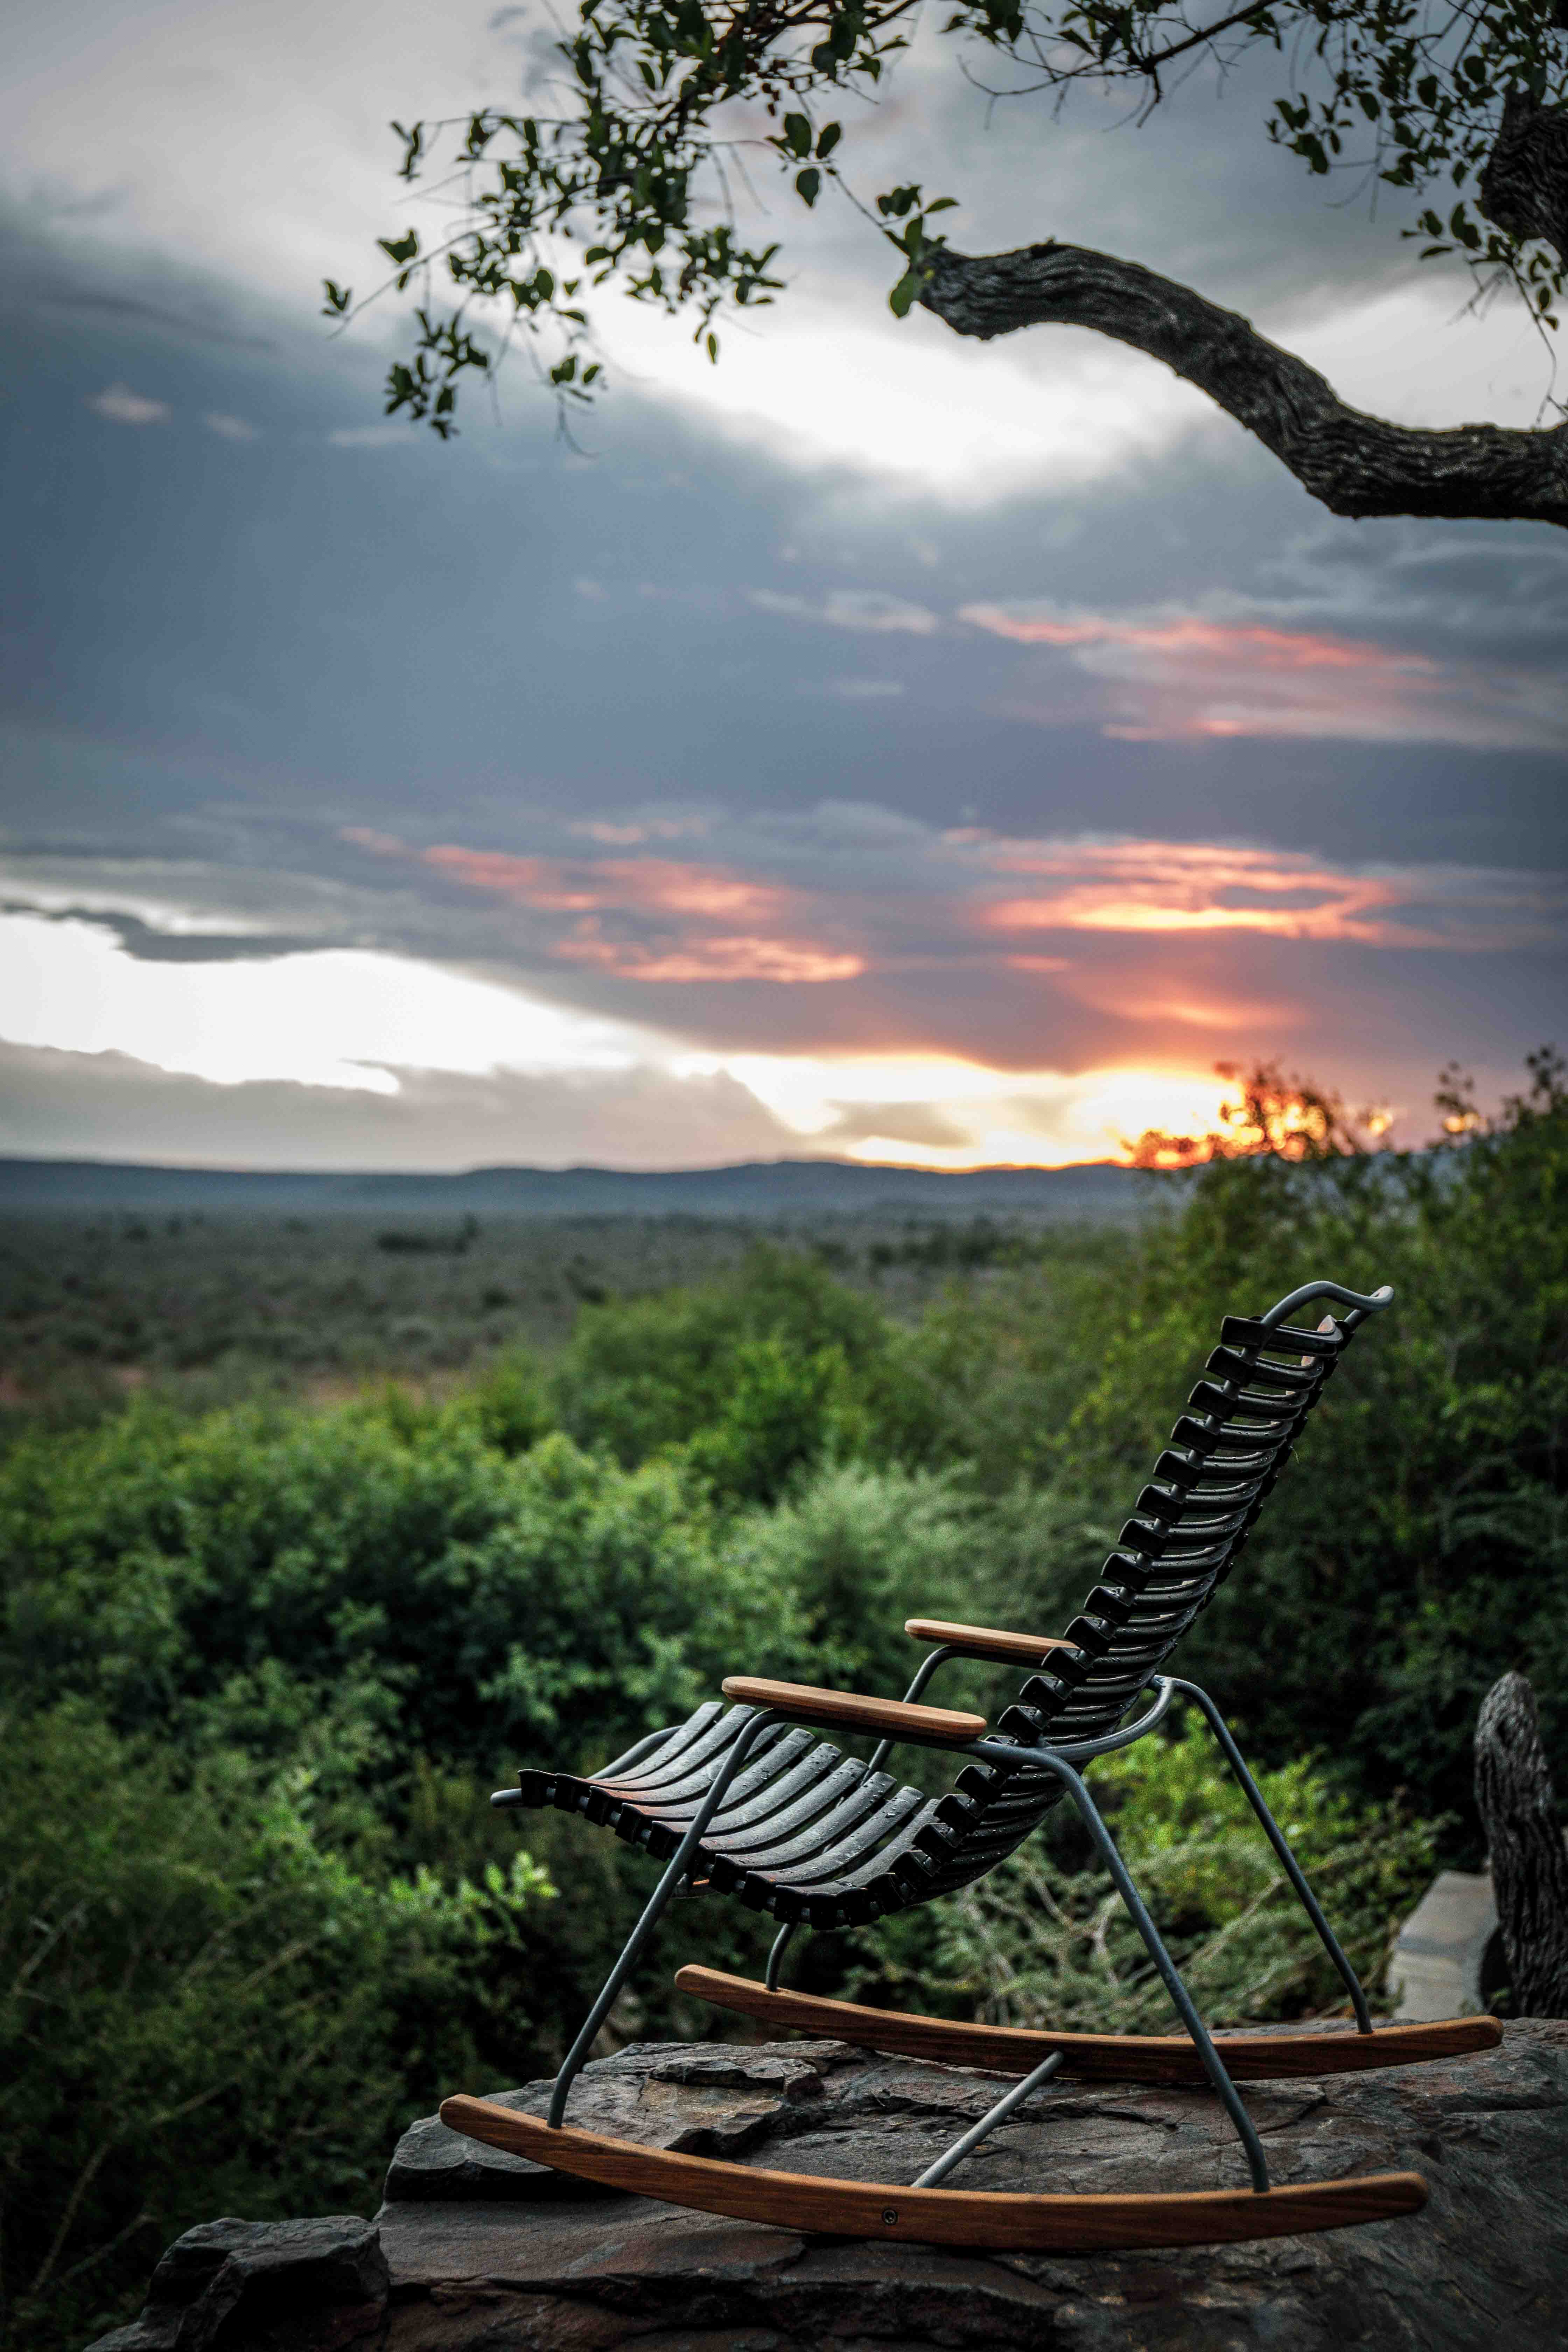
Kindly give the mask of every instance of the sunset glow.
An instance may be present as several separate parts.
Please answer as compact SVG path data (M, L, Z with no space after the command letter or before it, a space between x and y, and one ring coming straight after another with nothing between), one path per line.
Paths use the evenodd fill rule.
M1565 897L1562 877L1447 866L1346 868L1305 854L1218 842L1121 838L1012 839L969 826L897 836L901 866L896 887L868 893L857 873L847 877L829 824L809 883L797 879L811 837L738 844L732 858L703 864L658 856L521 856L453 842L419 849L384 834L347 827L341 837L373 858L410 863L515 911L543 958L656 988L756 983L817 988L879 972L950 970L955 961L1044 977L1072 972L1072 934L1118 934L1127 940L1255 934L1284 940L1474 951L1549 939L1562 920ZM1208 1025L1224 1025L1224 1004L1203 1016ZM779 859L793 878L756 869ZM1055 950L1038 935L1058 935Z
M1557 750L1568 733L1568 698L1559 683L1496 664L1449 661L1376 641L1163 608L1108 614L1036 602L965 604L957 621L1016 646L1058 653L1094 687L1100 733L1112 740L1132 741L1268 737L1461 744ZM1059 708L1059 693L1036 705L1024 677L1007 707L1017 716L1040 718Z
M1220 1065L1277 1061L1362 1103L1398 1103L1400 1140L1434 1133L1436 1072L1461 1061L1490 1113L1559 1021L1568 919L1568 538L1536 522L1332 514L1220 408L1147 356L1065 326L976 340L921 308L892 314L887 239L823 181L815 207L732 182L737 237L781 241L780 295L724 324L716 366L682 321L584 285L605 370L569 438L518 330L447 441L384 408L390 296L360 312L383 271L399 117L460 121L540 68L536 13L217 8L214 0L14 13L9 161L16 189L0 271L19 329L8 412L31 499L0 552L22 635L0 723L0 1152L283 1166L689 1165L815 1155L951 1168L1092 1160L1154 1130L1205 1139L1226 1126ZM1093 100L1036 130L958 76L938 107L930 19L854 133L872 187L954 180L959 247L1045 233L1093 246L1141 222L1139 258L1217 296L1393 425L1539 425L1552 362L1528 320L1463 304L1446 263L1395 287L1398 231L1368 205L1284 202L1279 152L1242 137L1205 76L1177 74L1144 138ZM431 255L455 185L405 190ZM341 334L318 315L326 275L356 289Z
M1121 1157L1123 1140L1152 1125L1217 1133L1228 1089L1205 1065L1061 1070L1000 1068L955 1056L908 1054L701 1052L653 1027L576 1014L516 990L409 959L348 950L208 966L199 992L178 964L134 961L96 925L0 915L0 1039L83 1055L110 1055L228 1087L272 1080L395 1098L417 1074L443 1070L479 1079L510 1072L563 1079L588 1096L605 1087L662 1089L672 1139L645 1164L682 1164L679 1104L722 1081L773 1127L773 1156L827 1156L956 1169L997 1164L1059 1164Z

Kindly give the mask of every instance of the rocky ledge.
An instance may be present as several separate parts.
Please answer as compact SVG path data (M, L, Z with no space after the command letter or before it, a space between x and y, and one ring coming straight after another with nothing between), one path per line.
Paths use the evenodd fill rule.
M1500 2049L1450 2062L1246 2091L1277 2179L1287 2181L1407 2167L1426 2174L1432 2199L1418 2216L1331 2233L1226 2248L1054 2259L813 2238L594 2189L448 2133L434 2117L414 2124L395 2151L377 2220L213 2223L185 2234L162 2261L142 2320L100 2341L100 2352L866 2352L968 2347L1050 2347L1050 2352L1316 2351L1355 2347L1456 2352L1502 2342L1513 2352L1568 2345L1568 2021L1526 2021L1508 2027ZM998 2095L997 2077L876 2056L837 2042L635 2047L589 2067L573 2096L573 2123L673 2149L860 2179L909 2181ZM1089 2192L1241 2185L1246 2175L1221 2112L1204 2092L1052 2085L963 2167L954 2186ZM547 2084L504 2095L507 2103L542 2113Z

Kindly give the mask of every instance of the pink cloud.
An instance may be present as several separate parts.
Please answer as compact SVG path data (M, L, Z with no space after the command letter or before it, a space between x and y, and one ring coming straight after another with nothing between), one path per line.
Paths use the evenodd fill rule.
M658 857L592 859L518 855L444 843L416 851L394 836L362 828L344 828L342 837L375 855L405 856L464 886L536 913L576 917L568 933L547 943L546 952L560 960L597 968L624 979L658 984L752 981L809 984L857 977L867 969L861 953L824 945L799 932L815 909L810 895L717 868ZM739 922L761 928L713 936L707 926ZM632 828L605 826L602 834L618 846Z
M556 945L552 952L563 960L598 966L619 978L658 984L755 981L797 984L815 984L858 977L866 969L865 959L854 953L826 950L807 941L740 936L711 938L664 949L580 932Z
M963 608L959 617L997 635L1020 642L1070 646L1117 643L1174 656L1203 656L1229 662L1240 657L1268 667L1297 670L1322 668L1434 673L1438 666L1424 656L1391 654L1378 646L1258 625L1228 625L1187 615L1152 624L1086 614L1059 620L999 606L973 604Z
M953 845L989 877L1028 877L1037 887L980 899L973 917L981 929L1005 932L1053 930L1134 934L1258 933L1287 940L1355 941L1372 946L1479 950L1542 943L1560 934L1563 911L1561 877L1452 866L1349 868L1302 854L1223 844L1093 839L1075 842L967 842Z
M441 844L418 852L421 862L473 888L492 892L515 903L549 912L622 911L760 919L782 910L788 894L778 888L681 862L657 858L583 860L517 856Z
M1109 614L1038 604L966 604L958 616L975 627L1018 645L1058 649L1100 688L1097 710L1074 704L1014 699L1008 714L1058 726L1095 715L1107 737L1135 740L1246 737L1450 742L1482 748L1559 749L1568 733L1568 692L1555 677L1470 662L1442 664L1424 655L1326 634L1157 608Z
M695 984L745 981L804 985L879 973L885 979L985 970L1049 980L1069 972L1065 935L1110 935L1148 943L1235 938L1462 952L1547 945L1563 933L1563 877L1456 866L1350 866L1308 854L1221 842L1114 838L1007 839L966 827L886 843L874 889L859 871L846 879L837 834L826 828L812 881L800 882L802 839L792 837L788 883L728 866L657 857L521 855L447 843L416 851L393 836L358 828L344 835L374 856L401 857L542 921L531 932L536 952L636 982ZM752 864L777 854L765 833L739 845ZM1209 1004L1201 1025L1223 1026L1223 1009Z

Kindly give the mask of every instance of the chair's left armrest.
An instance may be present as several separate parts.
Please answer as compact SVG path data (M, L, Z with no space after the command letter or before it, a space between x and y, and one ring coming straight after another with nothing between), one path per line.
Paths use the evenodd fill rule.
M1052 1649L1076 1646L1064 1637L1037 1635L917 1618L906 1621L904 1631L916 1640L943 1645L967 1657L1016 1664L1040 1664Z
M962 1747L986 1735L986 1718L967 1713L855 1694L748 1676L730 1676L721 1684L724 1695L734 1701L764 1708L796 1722L845 1730L865 1731L897 1741L938 1748Z

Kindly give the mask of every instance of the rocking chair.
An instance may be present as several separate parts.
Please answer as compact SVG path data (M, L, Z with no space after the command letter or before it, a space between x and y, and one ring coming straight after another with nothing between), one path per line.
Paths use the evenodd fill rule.
M574 1811L668 1864L556 2077L547 2121L463 2095L439 2110L452 2129L570 2174L690 2208L811 2231L995 2248L1067 2251L1233 2242L1409 2214L1427 2198L1421 2176L1399 2172L1276 2187L1237 2084L1415 2063L1495 2046L1501 2029L1488 2016L1374 2028L1363 1990L1212 1698L1161 1667L1229 1570L1355 1329L1393 1297L1316 1281L1293 1291L1259 1319L1226 1316L1215 1350L1081 1613L1057 1637L911 1619L905 1631L931 1645L901 1702L737 1675L684 1724L656 1732L589 1777L527 1769L491 1802ZM732 1895L781 1922L762 1983L689 1965L676 1986L734 2014L896 2053L1022 2078L910 2187L804 2176L662 2150L572 2129L563 2121L568 2092L616 1997L672 1895L696 1890ZM1170 2037L1052 2032L903 2014L781 1990L780 1962L796 1931L855 1926L954 1892L986 1874L1029 1835L1064 1794L1080 1815L1185 2030ZM1215 2046L1079 1771L1079 1767L1151 1734L1179 1698L1203 1714L1347 1990L1356 2030L1228 2034ZM1096 2196L969 2192L941 2186L964 2157L1061 2071L1101 2079L1212 2086L1243 2145L1251 2189ZM1035 1668L991 1732L983 1717L918 1703L939 1666L954 1656ZM934 1799L882 1771L889 1752L898 1743L955 1751L969 1759L949 1791ZM806 1726L880 1738L868 1763L815 1738ZM1286 1318L1322 1297L1351 1310L1308 1330Z

